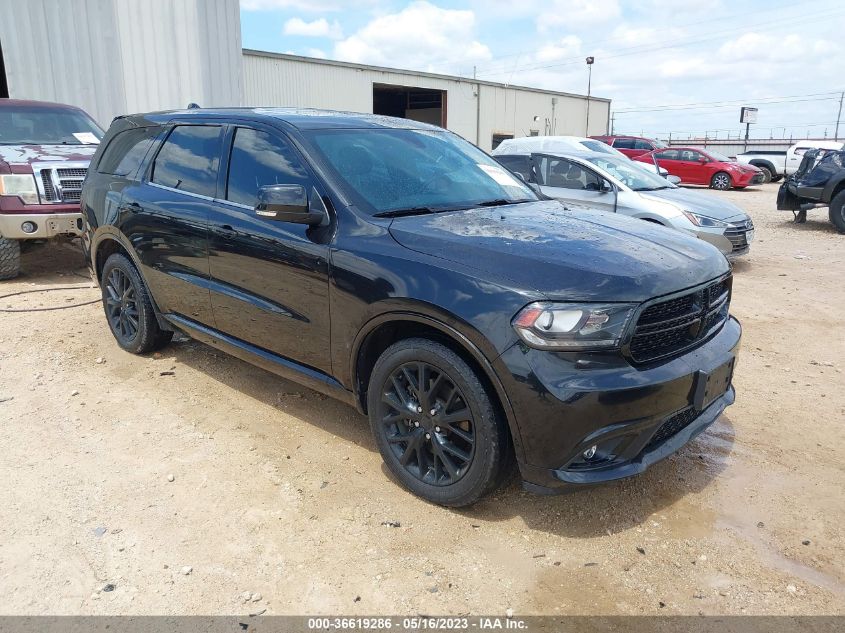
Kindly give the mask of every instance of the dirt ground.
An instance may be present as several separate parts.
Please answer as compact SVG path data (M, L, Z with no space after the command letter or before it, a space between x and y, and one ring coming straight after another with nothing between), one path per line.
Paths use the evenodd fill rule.
M364 418L352 409L189 339L180 339L157 356L137 357L120 351L109 333L99 304L53 311L0 314L0 612L7 614L503 614L509 607L517 614L845 614L845 241L827 221L826 211L811 212L807 225L792 225L791 214L774 210L776 184L720 194L750 211L758 229L751 253L735 264L733 312L744 325L743 350L736 376L737 402L705 435L640 477L563 496L540 497L523 492L516 483L471 509L455 511L429 505L399 488L387 475ZM80 288L0 298L0 308L52 307L96 299L79 250L69 244L32 250L23 257L23 276L0 285L0 294L65 286Z

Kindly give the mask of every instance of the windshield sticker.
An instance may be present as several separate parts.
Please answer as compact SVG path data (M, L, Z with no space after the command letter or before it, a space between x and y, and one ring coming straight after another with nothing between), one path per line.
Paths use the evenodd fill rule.
M93 133L87 132L76 132L72 134L76 139L82 143L87 144L99 144L99 140Z
M518 186L519 182L505 171L501 168L495 166L482 164L477 164L477 166L494 180L498 184L506 186Z

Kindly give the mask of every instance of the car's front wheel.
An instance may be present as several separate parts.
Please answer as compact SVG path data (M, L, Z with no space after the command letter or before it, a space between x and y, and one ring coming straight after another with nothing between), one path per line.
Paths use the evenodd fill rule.
M470 505L497 487L512 468L512 450L506 425L497 412L487 391L473 369L457 354L442 344L428 339L416 338L399 341L388 348L377 361L371 376L368 393L368 412L373 433L382 456L390 470L401 483L415 494L437 504L455 507Z
M717 172L711 179L710 185L713 189L720 190L729 190L732 185L731 176L725 172Z
M772 181L773 177L772 171L768 167L757 165L758 169L762 172L763 178L763 184L768 183Z
M0 235L0 280L12 279L18 275L20 271L20 257L21 253L20 244L17 240L7 238Z
M106 261L101 276L101 288L104 309L109 326L120 347L132 353L141 354L159 349L171 341L174 332L161 329L158 324L146 285L132 262L124 254L113 254Z

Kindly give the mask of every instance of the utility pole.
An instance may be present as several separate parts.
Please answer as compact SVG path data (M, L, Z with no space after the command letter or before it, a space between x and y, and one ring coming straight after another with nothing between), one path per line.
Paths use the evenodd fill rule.
M839 106L836 124L834 140L839 140L839 128L842 111L843 103L843 97L845 97L845 91L840 93L840 97Z
M476 83L476 141L476 146L480 146L480 86ZM477 76L477 67L475 64L473 67L473 80L476 80Z
M611 114L611 118L610 133L611 136L614 135L615 121L615 114Z
M591 85L591 69L594 62L594 57L588 56L586 59L586 63L588 67L588 87L587 94L586 111L586 115L585 136L589 136L589 125L590 107Z

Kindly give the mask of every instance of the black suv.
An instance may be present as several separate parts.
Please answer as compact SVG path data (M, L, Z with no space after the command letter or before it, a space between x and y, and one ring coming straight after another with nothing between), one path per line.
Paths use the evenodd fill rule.
M120 347L141 354L166 345L175 330L344 401L368 415L378 449L398 481L418 495L446 506L470 505L504 481L516 459L526 487L538 492L607 481L637 473L673 452L710 425L735 398L731 380L742 329L728 313L732 278L727 260L711 246L684 234L609 213L567 210L557 201L544 200L483 152L449 131L412 121L359 114L287 109L197 109L121 117L113 122L92 163L82 196L86 253L101 288L106 318Z

